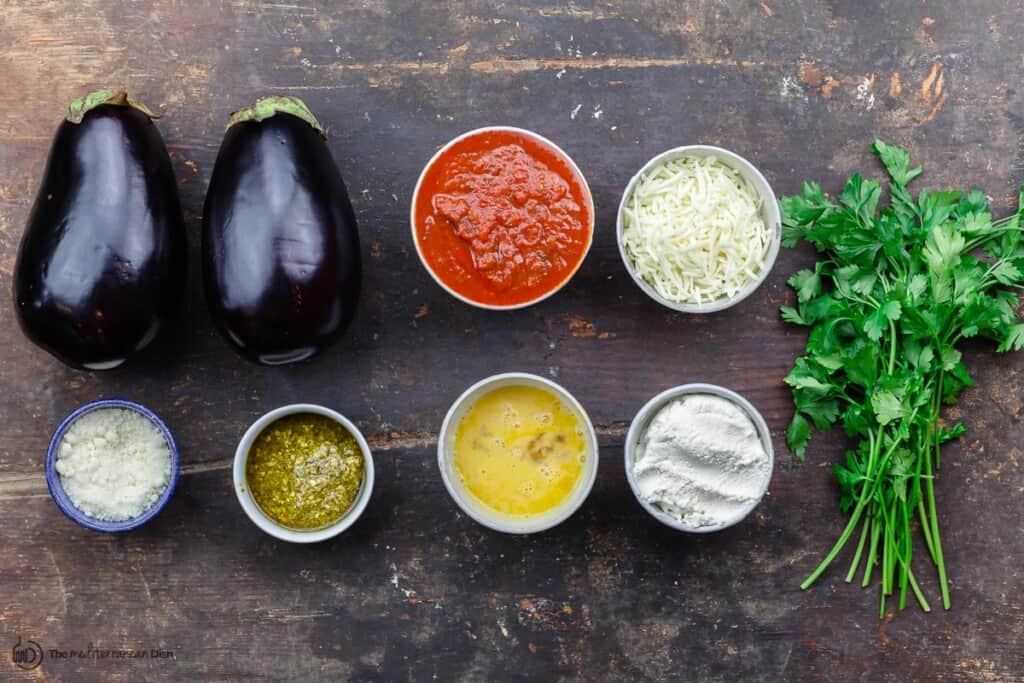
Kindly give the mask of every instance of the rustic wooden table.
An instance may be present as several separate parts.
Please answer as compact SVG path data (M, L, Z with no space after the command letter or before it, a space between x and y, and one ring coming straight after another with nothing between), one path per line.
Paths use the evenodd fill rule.
M614 217L622 186L647 157L674 145L702 142L730 147L757 163L779 193L792 193L809 177L834 192L855 169L879 174L867 146L877 136L909 148L934 186L982 185L1005 213L1024 175L1021 74L1024 9L1011 1L866 3L852 0L594 3L520 2L228 2L4 0L0 8L0 267L5 290L55 126L69 100L99 86L122 84L165 115L158 124L170 148L187 216L192 266L185 316L171 344L120 372L72 372L24 340L6 303L0 311L0 621L0 676L70 680L397 679L1020 680L1024 674L1022 361L979 345L966 354L978 381L954 412L971 426L966 438L948 446L937 485L953 589L953 611L877 616L877 593L844 584L837 569L807 593L796 587L842 528L830 466L842 447L839 434L817 437L807 463L798 463L783 447L791 403L781 382L804 339L779 321L788 275L814 259L809 250L784 251L767 283L746 303L724 314L690 317L672 314L647 299L626 275L615 248ZM297 367L262 369L237 358L213 330L201 298L196 253L203 196L228 112L267 92L299 94L330 128L330 145L350 187L363 239L365 274L362 310L346 338L321 357ZM599 214L594 247L578 275L559 295L525 311L491 314L460 304L438 288L419 265L409 240L408 205L415 178L434 149L461 131L496 122L524 126L551 137L573 155L590 181ZM555 378L580 397L599 429L602 454L597 484L580 513L552 532L522 539L491 533L460 514L443 489L435 463L435 435L449 403L474 380L505 369L531 371ZM732 530L706 537L679 535L651 520L635 502L623 476L622 441L629 419L651 395L674 384L702 380L730 386L758 405L774 431L777 453L770 494L750 519ZM324 403L350 415L370 437L379 473L368 513L348 534L314 547L289 546L264 535L245 518L231 490L231 455L244 428L263 411L294 400ZM144 530L118 537L86 532L63 517L50 500L42 473L50 432L64 415L84 401L123 395L162 414L179 439L184 464L178 490L166 511ZM40 644L44 663L29 673L13 667L10 650L20 639ZM99 658L90 649L145 648L145 659ZM925 591L937 596L935 577L923 571Z

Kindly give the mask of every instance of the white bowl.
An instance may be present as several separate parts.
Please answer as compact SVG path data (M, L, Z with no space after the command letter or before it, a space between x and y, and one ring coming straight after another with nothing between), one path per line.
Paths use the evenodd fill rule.
M233 467L234 488L241 506L251 520L266 533L281 540L298 543L310 543L322 541L335 536L349 528L361 515L369 502L374 484L374 465L370 449L364 437L353 423L338 412L319 405L302 403L283 406L266 413L250 426L237 446ZM364 469L361 487L353 503L340 519L327 526L310 530L293 529L280 524L264 513L249 492L246 477L246 464L249 452L257 436L273 422L289 414L312 413L330 418L345 428L356 439L364 459Z
M593 487L598 467L598 447L596 434L590 419L581 405L568 391L556 383L534 374L514 372L494 375L472 385L453 403L444 420L438 439L438 463L444 485L455 502L466 514L479 523L496 531L515 534L528 534L548 530L571 516L583 503ZM560 505L544 513L521 519L509 517L487 508L466 490L452 462L452 455L456 428L467 411L480 397L504 386L532 386L550 391L562 399L585 427L587 453L581 478L569 498Z
M692 533L710 533L733 526L745 518L759 503L767 490L773 472L774 454L770 432L764 419L754 406L737 393L718 385L695 383L674 387L655 396L642 407L632 422L625 441L625 470L630 487L641 506L653 517L660 522L675 529ZM645 500L641 494L633 472L636 448L649 423L665 405L682 396L702 394L718 396L733 402L745 412L754 424L768 457L769 467L758 495L733 517L713 526L695 527L685 524Z
M509 126L486 126L468 131L452 139L437 151L423 168L414 189L410 207L410 223L412 240L421 263L437 284L455 298L476 307L491 310L513 310L528 307L548 298L563 288L574 276L585 260L593 242L596 215L590 187L583 173L568 154L560 147L547 138L530 130ZM553 150L570 168L578 177L583 188L590 217L588 228L588 241L577 265L560 283L549 291L531 300L515 304L501 305L482 303L469 298L448 286L432 269L420 246L416 230L416 207L420 189L427 172L444 152L463 139L480 134L494 131L503 131L515 133L531 138Z
M621 258L628 272L636 283L648 296L664 306L683 313L705 314L726 309L744 300L758 288L766 278L774 265L781 244L781 216L778 201L770 185L757 168L746 159L733 152L719 147L703 145L687 145L668 150L652 158L631 178L622 196L617 214L616 235ZM653 287L636 274L634 265L623 244L624 216L626 204L640 178L661 162L687 156L707 157L712 156L740 173L757 192L762 202L762 220L772 236L767 256L757 278L748 283L732 297L719 299L702 304L680 303L668 300L655 291Z

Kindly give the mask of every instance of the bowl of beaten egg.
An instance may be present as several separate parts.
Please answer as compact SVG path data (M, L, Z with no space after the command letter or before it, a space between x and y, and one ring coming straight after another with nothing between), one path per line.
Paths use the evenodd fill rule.
M617 239L622 262L638 286L652 299L671 309L686 313L709 313L726 309L745 299L763 283L774 264L781 243L781 220L778 202L767 180L749 161L730 151L715 146L691 145L667 150L648 161L628 183L619 207L617 221Z
M552 528L572 515L588 496L596 477L598 460L597 439L591 421L578 401L561 386L542 377L525 373L506 373L489 377L471 386L454 402L442 425L438 446L438 463L445 486L457 505L474 520L496 531L519 534L535 533Z

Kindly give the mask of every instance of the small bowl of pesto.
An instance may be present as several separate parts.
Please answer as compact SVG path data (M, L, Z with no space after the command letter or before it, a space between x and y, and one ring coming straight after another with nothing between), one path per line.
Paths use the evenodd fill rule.
M374 471L372 455L366 440L354 424L336 411L314 404L292 404L275 409L260 417L244 434L236 451L233 469L234 487L241 506L252 521L265 532L281 540L299 543L319 542L335 536L351 527L367 506L374 485Z

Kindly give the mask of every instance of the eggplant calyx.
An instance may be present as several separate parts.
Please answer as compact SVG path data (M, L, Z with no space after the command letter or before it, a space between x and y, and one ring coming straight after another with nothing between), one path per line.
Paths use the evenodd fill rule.
M66 120L75 124L81 123L85 115L91 110L103 105L126 106L134 108L146 115L151 120L161 117L142 103L129 97L125 90L102 89L90 93L72 102L69 107L69 111Z
M230 128L236 124L248 121L260 122L270 118L279 113L289 114L301 119L306 122L323 137L327 137L326 131L302 100L293 96L267 96L258 99L254 104L234 112L230 116L226 129Z

